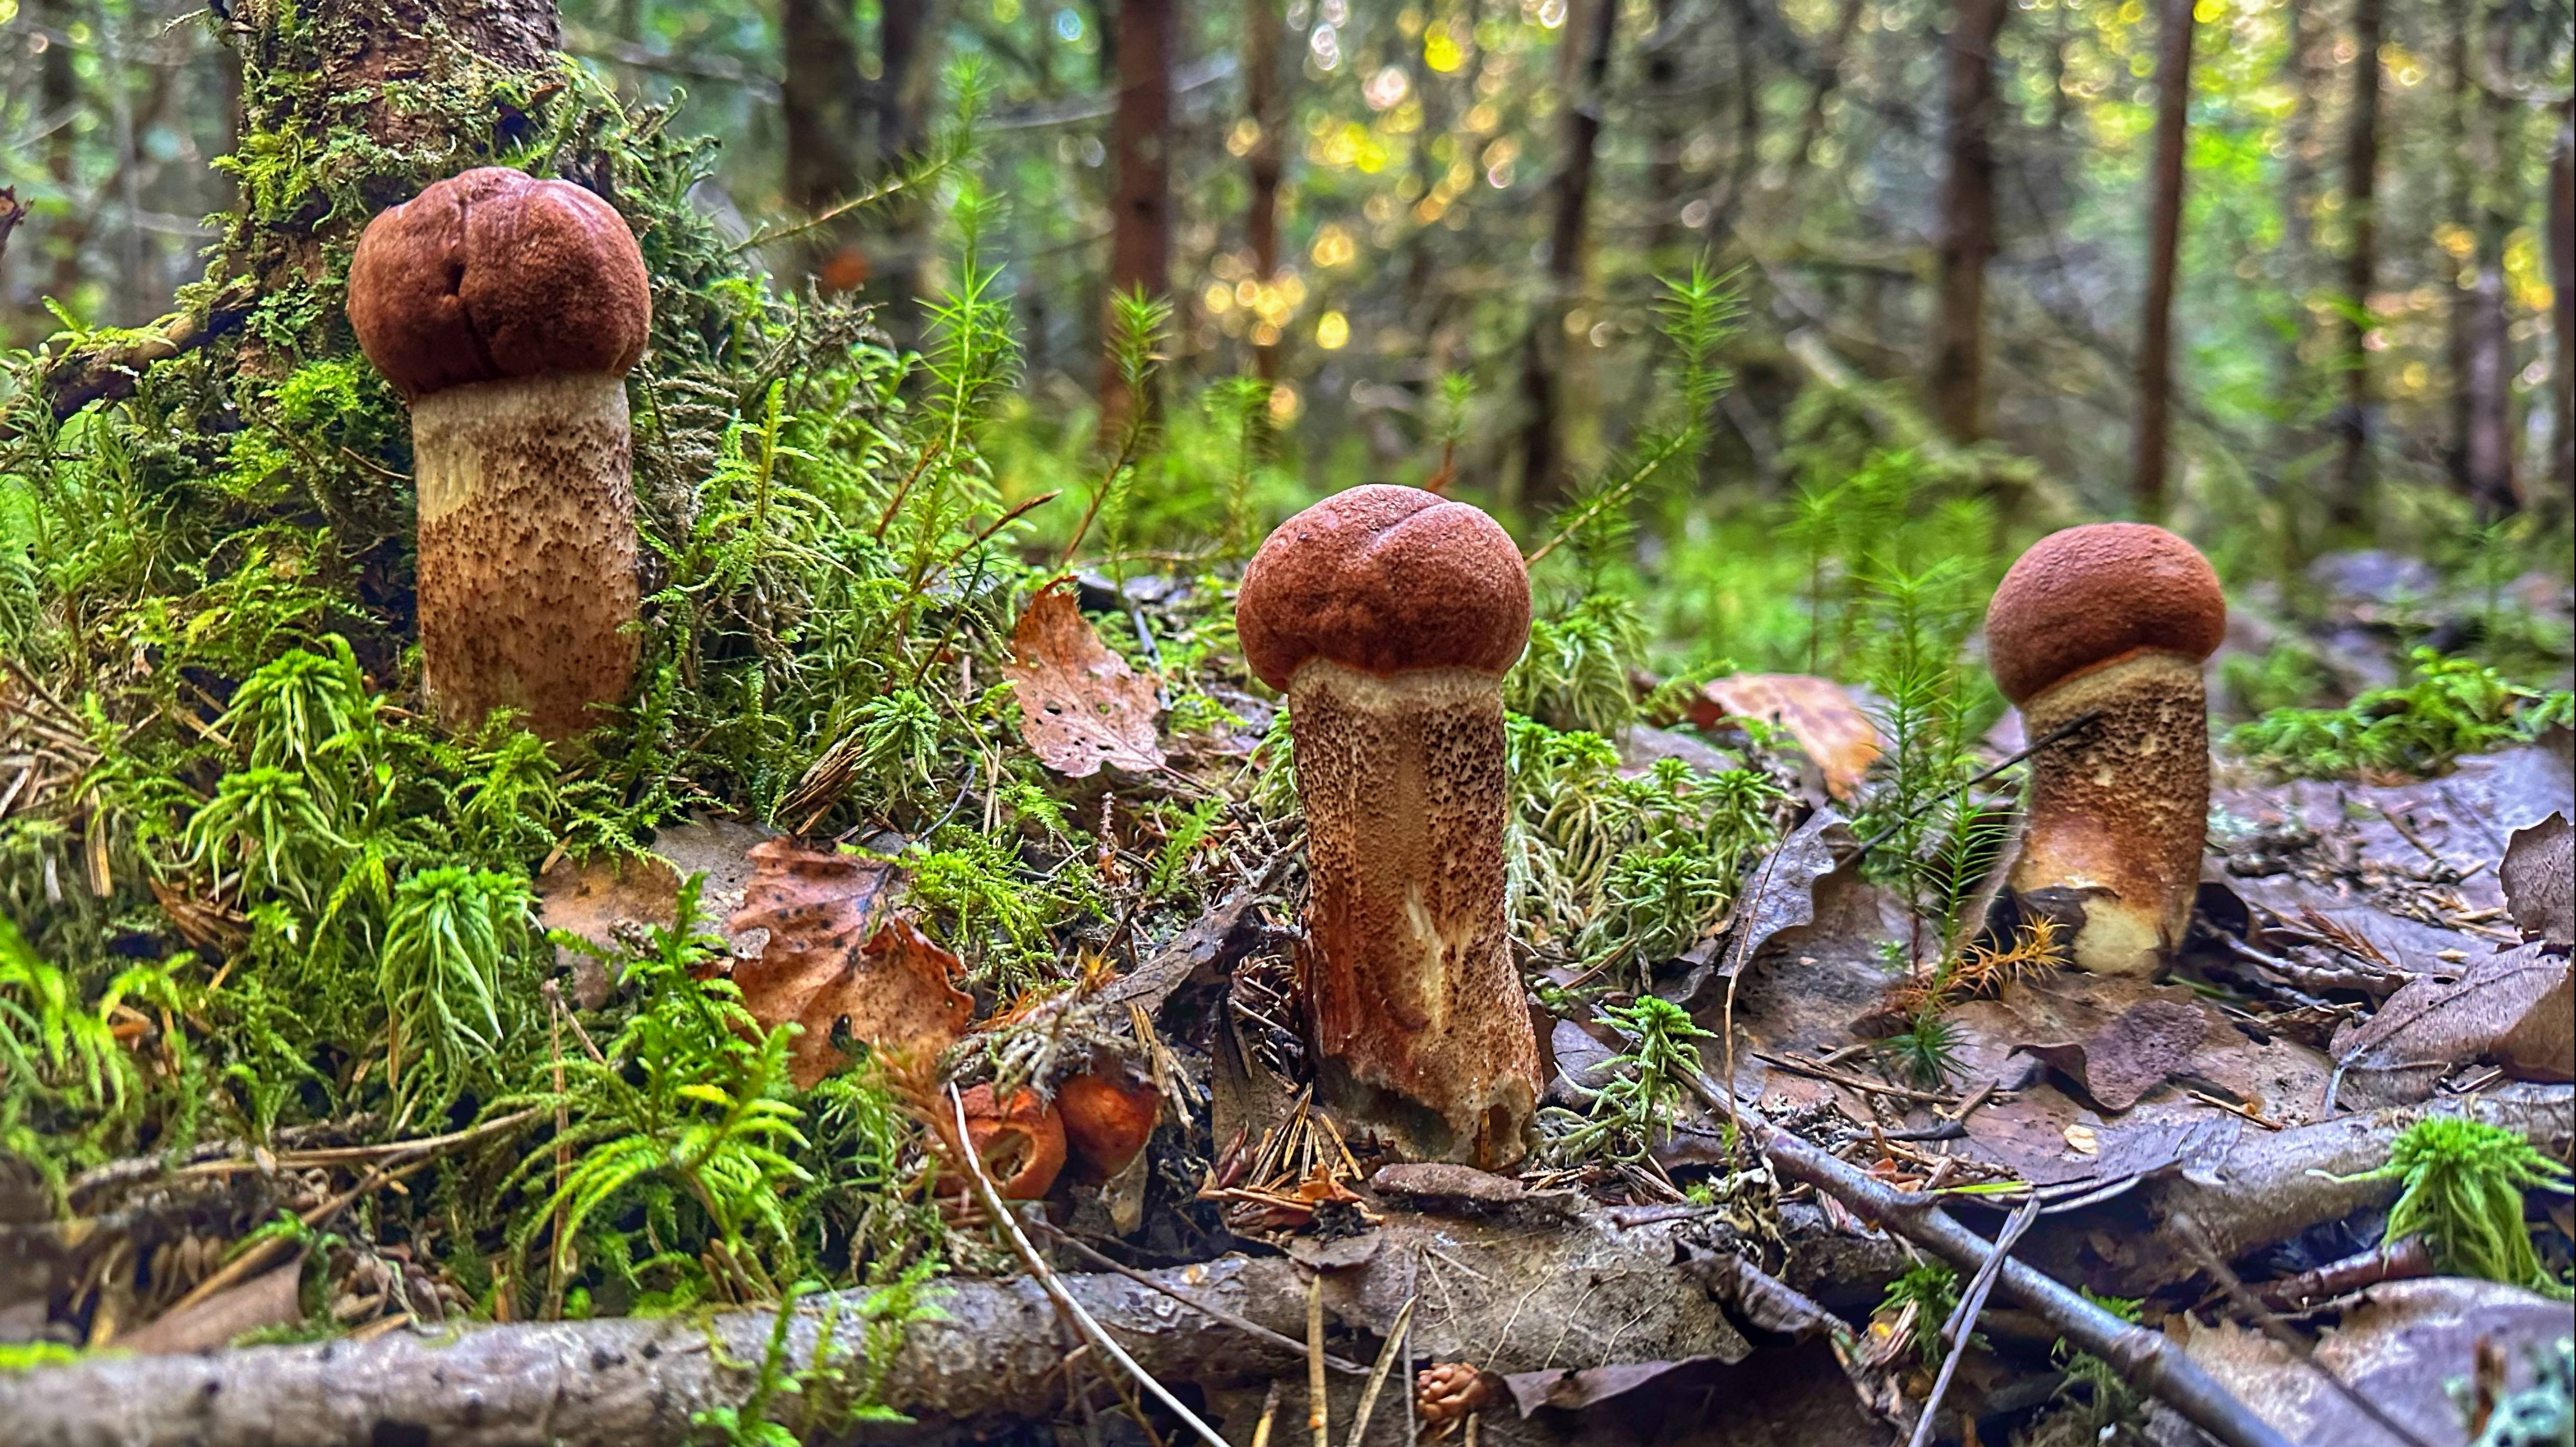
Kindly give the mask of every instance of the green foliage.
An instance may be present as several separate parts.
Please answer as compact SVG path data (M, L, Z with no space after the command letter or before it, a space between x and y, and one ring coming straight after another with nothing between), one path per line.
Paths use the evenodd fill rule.
M533 899L525 879L515 874L450 866L426 870L405 878L397 888L379 954L378 976L388 1022L387 1068L396 1097L407 1102L420 1097L437 1104L473 1079L504 1048L504 1007L525 998L526 989L504 990L504 968L524 937Z
M541 1227L554 1226L550 1276L559 1284L576 1270L577 1243L589 1242L603 1264L631 1287L649 1270L667 1272L672 1285L657 1299L676 1306L709 1294L774 1299L779 1292L760 1247L791 1263L799 1258L782 1192L813 1179L794 1157L811 1144L796 1126L804 1113L787 1101L786 1057L792 1026L759 1031L729 980L698 977L701 965L721 951L721 940L703 932L699 876L682 886L673 925L653 927L644 949L615 962L642 1002L595 1059L575 1056L560 1063L567 1084L497 1101L495 1111L538 1105L566 1121L554 1139L577 1153L538 1211L527 1212L513 1236L523 1252ZM641 1210L652 1254L638 1260L611 1222L619 1207ZM535 1184L554 1158L531 1153L507 1182ZM578 937L558 936L558 943L579 947Z
M2523 1198L2526 1190L2570 1191L2569 1168L2540 1153L2519 1131L2455 1117L2436 1116L2417 1121L2399 1136L2385 1165L2347 1180L2398 1180L2403 1184L2387 1225L2389 1239L2422 1235L2433 1249L2436 1268L2441 1273L2473 1276L2566 1297L2570 1286L2552 1277L2540 1264L2524 1221Z
M1777 841L1788 798L1772 775L1745 767L1709 772L1667 757L1634 777L1622 777L1618 750L1597 733L1560 731L1515 714L1506 716L1507 763L1515 808L1506 840L1507 873L1514 913L1527 939L1580 960L1587 974L1624 967L1639 974L1687 948L1724 916L1747 864Z
M1549 1158L1560 1164L1575 1164L1593 1159L1641 1162L1657 1142L1670 1136L1675 1109L1687 1088L1686 1082L1702 1069L1696 1042L1718 1038L1697 1026L1683 1008L1653 995L1641 995L1631 1004L1604 1007L1600 1018L1627 1039L1628 1048L1604 1066L1605 1081L1592 1094L1584 1115L1551 1106L1540 1112Z
M2443 657L2428 648L2413 653L2413 677L2404 685L2367 691L2339 709L2280 708L2229 732L2226 746L2259 766L2287 777L2334 778L2366 774L2428 776L2445 772L2458 758L2529 740L2576 711L2576 694L2535 690L2515 684L2494 668L2471 659Z
M1954 1268L1938 1260L1926 1258L1914 1261L1886 1289L1877 1314L1891 1318L1910 1306L1914 1312L1912 1332L1920 1361L1927 1370L1939 1368L1947 1347L1941 1338L1943 1328L1959 1304L1961 1283Z

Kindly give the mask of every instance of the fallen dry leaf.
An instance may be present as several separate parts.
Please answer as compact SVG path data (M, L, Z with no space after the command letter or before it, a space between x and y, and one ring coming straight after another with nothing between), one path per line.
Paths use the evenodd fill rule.
M2553 813L2544 821L2513 832L2497 870L2515 922L2527 939L2536 939L2563 951L2576 942L2576 871L2576 834L2564 813Z
M765 1030L791 1020L804 1027L791 1046L790 1068L795 1084L804 1089L853 1062L834 1042L837 1033L874 1046L902 1045L936 1052L956 1040L972 1017L972 1001L954 983L963 972L957 957L927 937L908 919L887 909L899 872L889 861L812 850L775 838L748 852L756 870L730 928L769 931L758 958L736 961L732 974L747 1009Z
M2508 1391L2531 1385L2535 1360L2567 1333L2568 1307L2518 1288L2464 1278L2440 1277L2373 1285L2317 1347L2314 1361L2426 1442L2456 1447L2468 1440L2452 1387L2476 1378L2481 1346L2505 1366ZM2186 1316L2170 1318L2190 1357L2291 1441L2308 1444L2394 1442L2394 1438L2329 1384L2319 1369L2301 1366L2267 1336L2229 1321L2203 1328Z
M2341 1074L2340 1095L2350 1104L2372 1107L2413 1103L2429 1097L2438 1081L2456 1067L2484 1058L2523 1078L2549 1080L2576 1079L2576 1020L2571 1020L2569 961L2549 955L2537 944L2471 960L2456 973L2418 977L2389 999L2373 1017L2337 1032L2332 1049Z
M300 1253L295 1260L223 1289L183 1309L171 1312L130 1333L113 1339L113 1347L143 1355L191 1353L221 1349L246 1332L293 1324L301 1320L300 1287L304 1259Z
M2072 1080L2101 1110L2124 1112L2190 1060L2207 1032L2207 1022L2198 1007L2170 1000L2148 999L2133 1005L2085 1040L2026 1044L2020 1048Z
M1782 674L1739 674L1709 682L1690 709L1691 722L1706 729L1728 718L1754 718L1782 726L1820 770L1830 793L1838 800L1852 798L1882 747L1873 725L1840 684L1819 677Z
M1002 669L1013 684L1022 712L1023 732L1031 748L1047 766L1069 777L1088 777L1106 763L1136 773L1160 768L1165 761L1155 726L1159 711L1153 679L1140 675L1102 643L1092 625L1081 614L1073 589L1059 586L1036 594L1014 629L1013 660Z

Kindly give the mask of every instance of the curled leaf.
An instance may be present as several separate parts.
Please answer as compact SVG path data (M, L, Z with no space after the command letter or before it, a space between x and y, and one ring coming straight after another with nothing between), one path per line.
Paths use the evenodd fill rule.
M803 1028L790 1053L790 1072L798 1088L808 1088L853 1061L835 1037L873 1046L901 1046L935 1053L956 1040L972 1017L972 1000L955 986L963 968L955 956L890 907L898 869L889 861L810 850L781 839L760 843L748 855L757 869L730 924L733 931L767 930L758 959L738 961L732 975L749 1013L766 1030L792 1020Z

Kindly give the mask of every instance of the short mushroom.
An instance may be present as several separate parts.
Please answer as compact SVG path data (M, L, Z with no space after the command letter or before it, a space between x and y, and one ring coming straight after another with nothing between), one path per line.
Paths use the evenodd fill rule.
M497 707L524 709L531 727L550 740L574 736L604 721L598 710L623 700L635 671L638 592L629 413L623 379L644 349L650 317L649 282L636 241L617 211L582 187L502 168L477 168L440 182L372 219L350 265L348 312L363 351L411 404L418 520L418 617L426 690L450 728L473 728Z
M1063 1122L1070 1157L1091 1180L1117 1176L1135 1159L1151 1138L1162 1109L1162 1094L1149 1082L1130 1081L1113 1061L1068 1077L1057 1085L1055 1106Z
M1033 1089L1021 1087L998 1099L992 1085L982 1084L965 1091L959 1102L967 1121L968 1144L1004 1199L1031 1200L1045 1196L1066 1164L1067 1142L1062 1115ZM969 1189L964 1182L942 1182L944 1189Z
M1521 1158L1541 1078L1537 1042L1508 937L1504 846L1508 804L1501 677L1526 647L1531 611L1527 573L1513 540L1481 510L1407 486L1361 486L1333 496L1280 525L1247 568L1235 610L1240 640L1254 673L1288 697L1294 770L1307 827L1310 899L1299 968L1322 1100L1411 1159L1455 1161L1497 1170Z
M2124 975L2151 974L2172 954L2188 923L2203 858L2210 778L2204 662L2225 634L2225 601L2215 571L2187 541L2149 524L2113 523L2074 527L2042 539L2013 564L1991 602L1985 623L1989 663L2002 693L2022 710L2026 735L2035 742L2075 726L2031 759L2024 836L2008 883L2026 907L2076 925L2071 957L2085 971Z

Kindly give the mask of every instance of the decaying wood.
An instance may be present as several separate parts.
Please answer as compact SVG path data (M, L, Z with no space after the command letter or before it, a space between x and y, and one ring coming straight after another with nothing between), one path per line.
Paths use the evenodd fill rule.
M681 1443L694 1413L749 1397L774 1315L758 1311L658 1320L623 1318L474 1327L445 1338L395 1333L372 1341L245 1349L205 1356L109 1357L0 1377L0 1416L15 1447L321 1447L325 1444L428 1440L446 1447ZM1391 1334L1406 1299L1420 1299L1409 1332L1417 1355L1478 1361L1504 1372L1608 1359L1653 1360L1712 1354L1739 1361L1754 1350L1678 1253L1674 1227L1624 1229L1597 1215L1533 1231L1524 1224L1397 1215L1379 1233L1382 1245L1360 1265L1324 1273L1329 1321L1381 1338ZM882 1399L920 1422L858 1439L931 1443L1059 1414L1067 1400L1066 1360L1080 1345L1035 1280L941 1282L938 1320L916 1323L887 1371ZM1056 1278L1146 1372L1165 1384L1236 1384L1301 1374L1299 1355L1225 1328L1165 1292L1205 1301L1278 1334L1304 1338L1309 1274L1290 1260L1233 1258L1152 1273L1152 1287L1106 1272ZM799 1302L785 1344L794 1366L810 1363L829 1296ZM846 1320L835 1334L836 1354L860 1335Z

